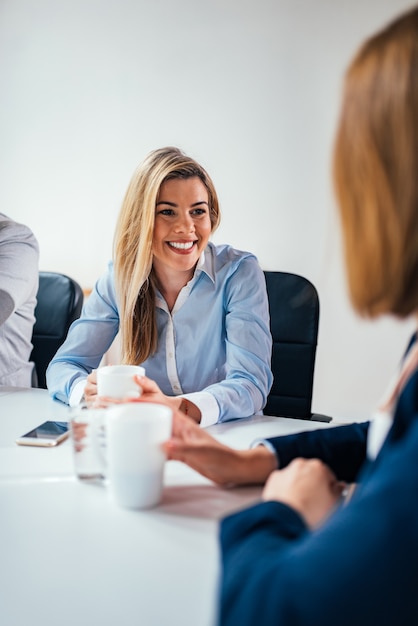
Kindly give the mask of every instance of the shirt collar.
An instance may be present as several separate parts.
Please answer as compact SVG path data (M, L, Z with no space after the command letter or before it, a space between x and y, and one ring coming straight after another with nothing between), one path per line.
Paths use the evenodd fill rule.
M212 245L209 243L205 250L202 253L196 266L194 277L193 281L199 277L203 271L209 278L215 285L215 279L214 262L212 249Z
M200 276L202 272L206 274L213 283L215 284L214 260L213 255L212 244L209 243L205 250L202 253L197 263L194 274L187 286L188 290L189 291ZM158 289L156 289L156 305L165 310L167 307L164 299L161 295Z

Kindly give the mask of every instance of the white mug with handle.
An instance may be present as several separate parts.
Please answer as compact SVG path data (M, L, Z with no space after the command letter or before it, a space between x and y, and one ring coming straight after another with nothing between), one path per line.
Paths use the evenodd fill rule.
M139 397L142 391L135 381L133 376L145 376L145 370L142 366L130 365L110 365L100 367L96 370L97 382L97 388L98 396L119 399L134 397Z

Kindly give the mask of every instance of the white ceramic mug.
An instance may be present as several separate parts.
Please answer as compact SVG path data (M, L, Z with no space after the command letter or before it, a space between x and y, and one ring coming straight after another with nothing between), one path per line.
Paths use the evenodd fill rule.
M111 365L98 368L96 372L97 378L98 396L121 399L128 397L137 397L141 395L141 389L134 380L134 376L138 375L142 376L145 375L145 370L142 366L128 365Z
M130 404L120 404L107 409L106 425L107 435L107 476L110 493L113 500L122 507L137 509L151 508L160 502L162 493L165 455L161 444L170 437L172 428L172 411L168 406L143 402Z

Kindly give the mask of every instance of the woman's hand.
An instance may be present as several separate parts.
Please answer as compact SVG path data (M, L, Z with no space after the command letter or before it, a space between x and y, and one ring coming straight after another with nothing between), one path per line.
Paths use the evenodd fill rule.
M117 398L98 396L97 379L97 371L93 370L88 376L84 392L84 399L89 406L104 407L114 404L118 404L130 402L139 402L137 401L157 403L167 405L176 410L184 399L180 397L170 397L163 394L156 383L152 380L144 376L135 376L134 379L141 391L141 395L137 398L129 396L125 398Z
M286 468L272 473L263 489L262 500L275 500L283 503L295 509L305 520L309 527L316 527L328 516L335 507L341 497L345 484L338 481L332 471L321 461L317 459L305 459L299 458L293 460Z
M141 376L135 375L134 379L141 392L140 397L130 399L134 402L148 402L168 405L173 409L178 409L182 399L179 397L170 397L165 395L160 389L155 381L145 376Z
M87 377L87 382L84 391L84 397L85 401L88 405L92 405L96 402L97 398L97 373L95 369Z
M156 383L150 378L137 376L135 381L142 389L142 394L138 399L130 400L136 402L154 402L168 405L173 411L173 429L171 439L164 444L164 449L169 460L177 460L183 462L204 476L216 483L223 485L230 484L259 484L264 482L268 476L276 467L276 457L263 446L259 446L251 450L239 451L228 447L220 443L196 423L194 415L190 415L190 409L187 416L179 409L183 401L182 397L170 397L163 394ZM189 408L196 406L189 402Z
M263 446L248 450L241 451L230 448L216 440L207 432L179 411L175 411L173 417L173 429L172 438L163 445L168 459L182 461L201 474L214 482L222 485L237 484L259 484L264 482L269 474L276 468L276 457Z
M146 402L158 403L167 405L175 411L181 409L185 404L187 407L187 413L188 417L200 424L201 415L200 411L196 405L180 396L166 396L160 389L156 382L145 376L135 376L135 381L142 390L141 396L137 399L133 399L132 401Z

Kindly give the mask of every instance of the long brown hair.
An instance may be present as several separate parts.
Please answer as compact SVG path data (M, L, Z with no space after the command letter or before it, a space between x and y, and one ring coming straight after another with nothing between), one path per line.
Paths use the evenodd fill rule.
M359 51L347 71L341 111L334 152L334 183L341 216L349 287L352 303L359 313L373 317L382 313L392 313L403 318L418 308L418 8L402 16L366 42Z
M206 187L208 193L210 218L213 232L219 224L220 218L218 198L212 180L202 166L175 147L166 147L151 152L135 171L128 187L117 222L114 239L114 254L115 280L119 308L122 361L129 364L140 364L156 351L158 341L155 311L155 291L152 278L152 264L153 254L152 247L156 202L161 185L168 179L198 177Z

